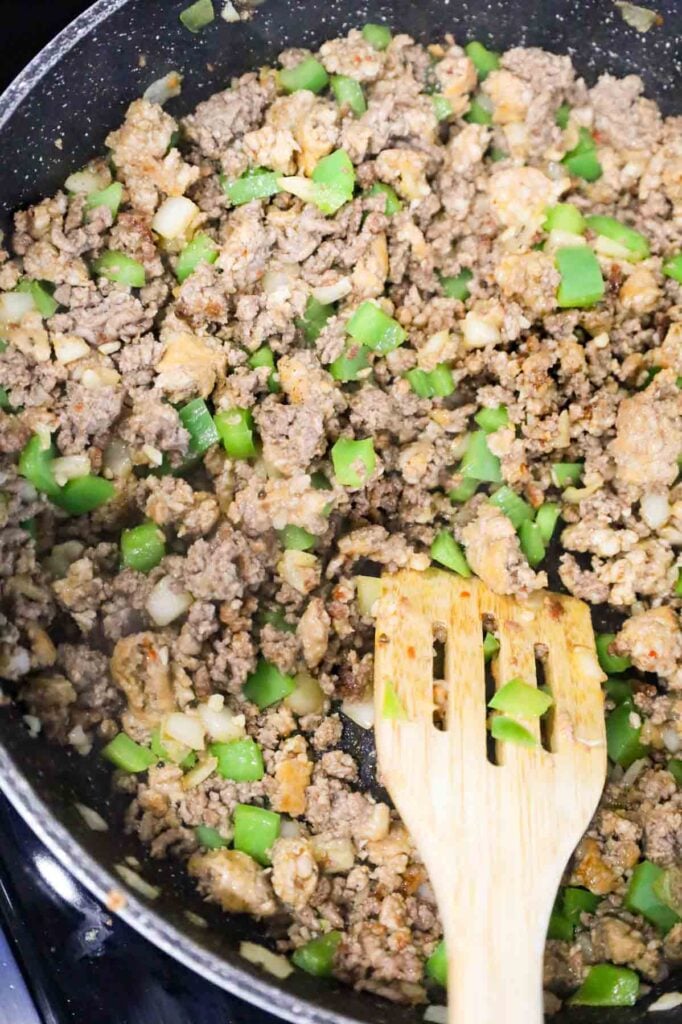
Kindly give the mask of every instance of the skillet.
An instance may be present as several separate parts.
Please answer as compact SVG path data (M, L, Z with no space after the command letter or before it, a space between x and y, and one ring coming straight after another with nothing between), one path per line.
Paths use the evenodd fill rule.
M99 0L37 56L0 99L0 228L8 229L10 212L58 189L67 175L102 149L106 133L121 122L126 106L154 80L174 68L186 74L182 93L167 109L177 117L226 85L230 77L274 59L286 45L316 46L367 21L383 21L422 40L433 40L449 30L460 40L476 38L500 50L513 45L535 45L571 55L577 68L591 83L602 70L620 76L635 72L643 77L648 95L657 100L665 113L682 112L682 4L677 0L652 0L664 21L645 35L626 25L610 0L336 0L333 6L317 0L254 0L252 19L231 25L218 19L198 36L190 35L177 19L188 0ZM259 939L258 924L246 917L229 918L201 901L183 872L170 861L144 863L143 876L162 890L153 904L126 891L112 867L127 856L144 856L139 843L121 831L124 798L111 796L109 768L96 759L30 739L15 708L0 710L0 783L6 795L47 846L82 882L152 942L209 979L253 1003L292 1021L337 1024L410 1024L422 1019L423 1010L397 1006L335 983L320 983L298 971L281 984L240 959L237 950L241 938ZM672 1020L674 1013L648 1018L645 1005L657 996L659 989L632 1009L607 1011L567 1010L554 1020L584 1024L641 1024L654 1020ZM362 785L375 791L373 736L347 722L343 743L360 761ZM111 823L108 833L91 832L74 807L76 800L97 810ZM184 914L189 908L208 920L208 930L192 924ZM663 988L680 989L682 981L679 971ZM610 621L597 610L594 625L603 629Z

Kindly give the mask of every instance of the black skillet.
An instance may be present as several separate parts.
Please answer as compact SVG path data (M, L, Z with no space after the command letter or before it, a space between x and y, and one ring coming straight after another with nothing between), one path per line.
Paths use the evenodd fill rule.
M332 4L302 0L265 0L252 6L253 18L233 25L219 19L196 37L181 26L177 16L188 0L100 0L43 50L0 99L0 227L7 229L11 211L59 188L67 174L102 149L105 134L120 123L125 107L152 81L173 68L185 73L183 93L168 109L181 114L228 83L231 76L273 60L285 45L313 46L369 20L382 21L425 42L452 31L458 40L477 38L500 50L516 44L535 45L569 55L590 82L603 70L620 76L634 72L643 76L648 92L667 113L682 111L682 5L679 0L647 0L663 15L663 23L643 35L627 25L610 0L337 0ZM423 1010L399 1007L334 983L323 985L297 971L286 983L277 983L242 960L236 951L242 937L259 938L258 925L243 916L230 919L203 904L174 863L144 861L144 876L161 887L161 895L152 905L130 893L120 914L152 942L213 981L257 1005L293 1021L339 1024L411 1024L422 1019ZM110 771L94 757L87 759L28 737L15 708L0 710L0 784L12 803L58 858L101 898L123 886L111 867L129 854L144 859L144 850L120 828L122 804L110 797ZM656 992L633 1009L613 1011L566 1011L555 1020L587 1024L639 1024L653 1020L645 1011ZM346 743L362 760L364 782L371 787L374 761L371 736L348 725ZM73 806L76 800L97 809L112 823L107 834L87 830ZM191 925L184 914L189 908L209 918L209 930ZM663 988L679 989L682 982L679 972ZM655 1019L672 1020L676 1011ZM23 16L17 4L11 16Z

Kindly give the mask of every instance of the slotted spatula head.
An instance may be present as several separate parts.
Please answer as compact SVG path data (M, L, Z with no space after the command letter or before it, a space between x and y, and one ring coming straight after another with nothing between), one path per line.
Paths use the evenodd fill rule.
M375 731L380 775L425 862L438 901L448 952L448 1000L450 1024L538 1024L542 1019L542 958L549 915L565 864L595 811L604 783L606 770L606 743L601 682L605 678L598 664L589 609L578 599L541 591L524 601L498 596L479 582L436 570L406 571L384 577L377 609L375 644ZM519 720L536 739L536 747L524 747L508 742L489 743L485 663L483 649L484 624L493 626L500 643L491 690L515 678L538 686L539 666L555 703L541 734L539 720ZM444 645L443 679L434 679L434 638ZM445 701L443 727L433 711L443 696Z

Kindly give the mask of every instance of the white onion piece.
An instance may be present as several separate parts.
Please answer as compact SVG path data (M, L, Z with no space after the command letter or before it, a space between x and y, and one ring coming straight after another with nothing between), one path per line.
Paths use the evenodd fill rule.
M640 506L642 517L647 525L653 530L658 529L666 523L670 515L670 508L667 493L646 492L641 500Z
M7 326L15 325L20 323L23 316L27 313L35 309L35 304L33 298L30 293L16 292L4 292L0 294L0 325Z
M648 758L641 758L636 760L628 767L623 776L622 781L622 785L627 788L631 787L642 772L649 764Z
M59 486L63 486L70 480L90 474L91 466L89 457L85 455L72 455L55 458L52 462L52 467L54 478Z
M649 1005L648 1012L660 1012L674 1009L682 1005L682 992L678 991L664 993L656 1001Z
M155 214L152 221L152 227L155 232L166 239L173 239L186 235L192 223L200 212L198 206L186 197L182 196L166 198Z
M376 603L381 596L382 582L380 577L374 577L359 575L355 577L358 608L362 616L370 617L374 617L376 613Z
M341 277L336 281L327 285L322 285L312 289L311 293L314 298L321 303L326 304L334 303L349 294L352 289L352 283L350 277Z
M370 729L374 726L375 717L374 702L372 696L371 698L361 701L352 701L346 698L342 703L340 709L343 714L363 729Z
M167 737L193 750L204 750L205 727L199 717L180 712L173 712L164 719L161 732L161 743Z
M164 76L154 81L147 88L143 94L143 99L161 106L168 100L179 95L181 91L183 76L174 70Z
M673 726L666 726L662 731L662 737L666 747L670 752L675 754L680 752L682 749L682 738Z
M318 195L318 190L315 183L311 180L303 176L284 176L277 178L277 184L279 188L296 196L306 202L313 202Z
M447 1024L448 1011L447 1006L437 1005L431 1005L425 1010L423 1020L429 1024Z
M315 555L309 552L294 550L285 550L277 565L277 571L282 580L301 593L308 593L316 584L318 577L318 561Z
M298 838L301 833L301 826L299 822L292 819L282 818L280 826L280 836L283 838Z
M472 310L466 314L462 327L465 343L468 348L479 348L497 344L501 341L500 329L495 325Z
M114 865L115 869L118 874L129 887L144 896L150 899L156 899L159 895L161 891L158 887L151 884L144 880L140 875L125 864L120 863Z
M101 832L108 831L108 824L100 814L93 809L81 803L76 802L74 805L85 822L91 830Z
M324 693L316 679L309 672L301 671L295 675L296 689L285 698L284 702L291 711L300 716L321 713L324 707Z
M633 255L627 247L612 239L599 234L593 244L594 250L600 255L609 259L629 261L633 259Z
M294 968L287 958L275 953L264 947L249 941L241 941L239 949L240 955L249 962L264 969L268 973L281 980L288 978L293 972Z
M103 460L103 465L104 475L108 477L115 478L128 476L132 470L132 461L128 446L120 438L114 438L104 451Z
M288 268L281 268L266 271L261 280L261 285L264 293L270 295L279 295L283 298L287 297L290 293L294 277Z
M583 235L574 233L559 229L553 229L549 232L545 247L545 252L552 252L559 248L568 247L584 246L588 243Z
M209 777L214 772L218 765L218 761L217 757L208 757L199 762L195 767L191 769L183 776L182 783L182 789L187 790L192 789L199 785Z
M355 859L355 850L351 839L342 837L327 837L312 835L310 839L314 857L324 874L346 873L352 869Z
M245 718L242 714L237 715L227 708L217 709L209 705L214 698L210 698L209 702L198 705L198 714L211 740L218 742L228 742L242 738L245 734Z
M231 0L225 0L221 15L222 19L229 23L239 22L240 18L239 13L234 6Z
M173 579L169 576L163 576L155 585L150 592L146 604L146 610L157 626L165 626L172 622L187 611L193 600L192 596L189 592L175 589L173 585Z
M110 182L110 177L107 172L103 170L97 171L95 169L86 167L69 175L66 179L64 183L65 188L71 193L84 194L89 194L95 191L104 189Z
M614 0L615 4L619 9L623 19L628 25L643 33L649 31L655 24L663 22L661 16L657 11L633 4L627 0Z
M76 336L58 334L53 337L53 349L58 362L65 365L88 356L91 350L87 342Z

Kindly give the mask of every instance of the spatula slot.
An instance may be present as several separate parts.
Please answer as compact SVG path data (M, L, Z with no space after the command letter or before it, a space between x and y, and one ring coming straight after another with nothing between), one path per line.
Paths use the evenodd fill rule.
M538 688L544 688L550 691L546 669L546 664L548 653L546 645L542 644L534 644L535 670L536 682ZM553 708L550 708L540 719L540 734L541 744L544 750L551 752L553 748L551 742L551 735L553 728Z
M485 696L486 718L488 713L488 703L493 697L497 688L497 681L494 673L496 665L494 656L487 659L484 658ZM489 763L498 766L497 753L497 745L489 730L486 728L486 756ZM497 634L498 626L494 617L486 613L483 617L481 625L482 632L481 645L483 645L487 633Z
M446 681L446 638L447 634L446 627L442 624L434 623L432 629L433 638L432 643L432 650L433 654L432 661L433 711L433 723L436 729L444 732L447 728L447 717L448 685Z

